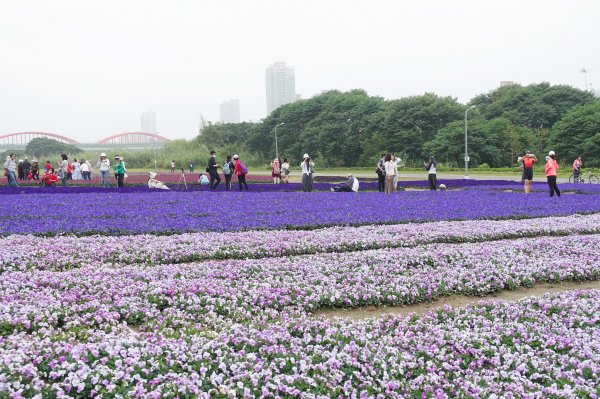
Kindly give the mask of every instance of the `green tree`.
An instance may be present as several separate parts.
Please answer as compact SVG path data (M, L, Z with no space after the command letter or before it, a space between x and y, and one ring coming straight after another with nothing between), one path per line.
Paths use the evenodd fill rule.
M487 163L490 167L498 167L507 163L507 159L503 164L500 138L500 134L506 122L503 120L486 121L481 115L473 115L469 122L468 143L470 166L477 166L483 163ZM455 121L440 129L435 138L424 145L425 152L429 155L435 156L438 161L454 165L460 166L464 165L464 121Z
M574 107L583 104L588 104L594 101L594 97L592 93L564 85L551 86L548 82L533 84L525 87L517 84L499 88L489 93L480 95L471 100L470 104L477 105L484 117L489 120L500 117L508 118L513 124L533 128L551 128L567 112Z
M63 153L73 155L83 152L83 150L73 145L60 142L56 140L44 137L32 139L27 145L25 149L26 153L39 158L41 157Z
M583 156L585 165L596 166L600 165L600 101L596 101L595 103L582 106L576 108L567 113L553 128L550 135L550 144L553 150L557 152L557 157L563 162L570 162L578 155Z
M453 121L462 120L464 113L464 106L458 103L455 98L447 97L440 97L432 93L427 93L420 96L414 96L388 102L387 117L384 123L382 134L386 139L381 148L397 152L404 152L414 158L424 158L428 156L427 151L423 148L426 142L432 140L438 131Z

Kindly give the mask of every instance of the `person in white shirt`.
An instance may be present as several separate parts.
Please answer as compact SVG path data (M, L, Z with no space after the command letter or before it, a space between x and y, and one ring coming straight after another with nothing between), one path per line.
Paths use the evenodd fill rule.
M395 191L394 178L397 173L396 163L392 160L392 156L389 152L384 158L385 178L385 188L384 192L387 194L391 194Z
M357 192L359 188L359 184L358 180L351 174L347 175L348 180L346 181L344 185L338 187L332 188L331 189L332 192Z
M101 177L101 186L106 188L110 188L109 172L110 170L110 163L105 153L101 153L99 161L96 166L99 169Z
M428 176L429 186L430 190L436 191L437 189L437 183L436 166L436 162L433 156L431 156L428 163L424 162L425 169L428 171Z
M155 179L157 175L155 172L149 172L148 187L151 188L169 190L169 189L164 183L160 181Z
M90 166L88 162L82 159L80 164L80 168L83 180L90 180L89 178Z
M19 186L17 182L15 172L17 168L16 158L16 154L10 154L10 156L7 156L5 161L4 166L5 173L8 178L8 185L10 186L17 187Z
M398 178L398 174L397 172L399 167L401 167L401 159L393 154L392 155L392 161L394 161L396 166L396 174L394 177L394 182L393 182L395 191L397 188Z
M287 183L289 182L288 180L290 172L290 167L287 158L284 158L281 167L281 180L283 183Z
M303 162L299 165L302 170L302 188L303 192L311 192L313 188L313 182L314 164L311 160L308 154L304 154L303 158Z

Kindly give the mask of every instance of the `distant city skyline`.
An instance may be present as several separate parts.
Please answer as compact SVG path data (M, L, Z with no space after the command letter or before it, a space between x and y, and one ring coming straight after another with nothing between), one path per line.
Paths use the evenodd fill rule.
M295 85L295 71L294 67L286 66L286 63L281 61L274 63L267 68L265 74L266 98L267 109L266 116L270 115L274 110L283 105L290 104L297 100Z
M151 133L155 134L157 133L156 114L154 111L150 110L143 113L142 112L141 119L141 132Z
M238 99L231 99L220 104L220 121L224 123L240 123L240 105Z
M157 114L159 134L172 139L196 137L201 116L212 122L220 120L219 104L226 99L239 99L241 121L259 121L267 116L265 69L279 60L295 67L295 92L309 98L323 90L363 89L370 95L394 99L430 92L455 98L462 103L498 87L500 81L513 81L524 86L536 83L564 84L596 92L600 86L600 52L593 50L600 35L600 2L589 0L558 1L554 0L492 0L481 2L466 0L385 1L307 0L300 2L269 0L254 2L231 0L212 2L146 0L142 8L137 2L110 0L26 0L3 0L0 15L0 54L5 55L0 65L0 134L28 131L46 131L64 135L82 142L93 142L124 131L139 131L141 111L151 109Z

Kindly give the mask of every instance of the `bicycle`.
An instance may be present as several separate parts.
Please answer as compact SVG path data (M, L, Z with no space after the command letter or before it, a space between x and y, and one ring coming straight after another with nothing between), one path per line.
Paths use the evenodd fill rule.
M573 173L569 178L569 183L586 183L586 180L590 183L594 184L598 184L600 180L597 176L593 174L591 170L590 170L582 174L580 174L577 178Z

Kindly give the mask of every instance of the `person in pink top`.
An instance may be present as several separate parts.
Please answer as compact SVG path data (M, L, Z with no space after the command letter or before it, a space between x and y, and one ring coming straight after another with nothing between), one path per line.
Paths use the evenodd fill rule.
M557 172L559 167L556 161L556 156L554 151L550 151L548 155L548 159L545 166L545 172L547 179L548 184L550 191L550 197L554 197L553 196L555 192L559 198L561 194L556 182L557 178Z

